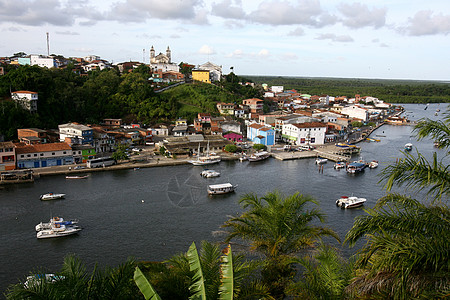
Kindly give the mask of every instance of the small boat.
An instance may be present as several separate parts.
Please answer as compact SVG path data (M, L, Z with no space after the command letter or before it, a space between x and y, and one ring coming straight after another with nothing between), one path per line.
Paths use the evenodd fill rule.
M38 231L49 229L51 229L54 224L61 224L67 226L69 226L74 225L78 223L78 220L74 220L64 221L65 220L61 217L52 217L48 223L41 222L35 226L35 230Z
M69 176L66 176L66 179L84 179L88 178L88 175L81 176L77 175L71 176L67 175Z
M72 225L68 226L57 223L52 225L50 229L46 229L38 231L36 235L38 239L61 237L75 234L81 231L81 227L80 227L76 225Z
M268 152L264 151L253 154L249 158L248 156L248 161L251 162L255 162L267 159L271 155Z
M140 170L140 167L135 167L134 170L137 171L135 170Z
M64 198L66 194L58 193L54 194L56 193L49 192L51 193L44 194L40 196L40 200L51 200L60 199Z
M341 169L346 167L346 166L345 162L336 162L334 166L335 169Z
M377 168L378 166L378 161L374 160L368 163L368 167L371 169Z
M324 158L322 158L318 157L315 161L316 164L323 164L327 163L328 159Z
M242 162L248 159L246 155L244 155L239 158L240 162Z
M233 185L230 183L225 183L223 184L209 185L207 191L209 195L216 195L229 193L234 192L234 191L237 186L238 185Z
M413 146L414 145L410 143L406 143L408 144L405 144L404 149L407 151L411 151Z
M349 164L348 164L346 169L348 173L350 173L352 174L364 171L365 167L366 169L367 164L359 162L353 162Z
M26 280L24 284L24 287L28 289L29 288L33 286L39 285L43 282L48 282L52 283L61 280L65 279L65 276L60 276L50 273L46 273L48 274L37 274L31 275L26 277Z
M199 166L213 164L218 163L221 161L221 157L217 155L210 155L209 150L209 142L208 140L207 152L206 150L206 155L201 157L200 154L200 145L199 143L198 150L197 155L198 155L196 160L189 160L188 162L195 166Z
M341 208L344 209L350 208L354 208L362 206L366 200L365 198L361 198L353 196L349 197L345 196L342 196L340 199L336 200L336 205Z
M376 139L368 137L365 139L370 142L380 142L380 140L378 139Z
M207 178L216 177L220 176L220 173L216 171L208 169L206 170L204 170L199 174L203 177Z

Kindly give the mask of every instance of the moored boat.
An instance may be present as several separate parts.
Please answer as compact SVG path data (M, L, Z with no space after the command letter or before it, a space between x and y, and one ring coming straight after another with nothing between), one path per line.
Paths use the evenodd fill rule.
M207 190L209 195L216 195L229 193L234 192L234 191L237 186L238 185L233 185L230 183L225 183L223 184L209 185Z
M379 164L378 161L374 160L368 163L368 167L372 169L377 168Z
M66 221L61 217L52 217L49 222L46 223L42 222L40 223L35 226L35 230L38 231L49 229L51 229L54 224L61 224L67 226L69 226L74 225L78 223L78 220L72 220Z
M66 179L84 179L88 178L88 175L80 176L81 175L76 175L72 176L68 175L67 177L66 175Z
M210 155L209 150L209 140L208 143L206 154L205 156L200 156L200 145L199 143L197 154L197 159L193 160L189 160L188 162L195 166L199 166L213 164L218 163L221 161L221 157L217 155Z
M411 151L412 150L413 144L409 143L406 143L404 147L406 151Z
M361 172L365 169L367 165L365 163L357 162L353 162L349 164L348 164L346 169L348 173L354 174L355 173Z
M50 229L46 229L38 231L36 235L38 239L61 237L75 234L81 231L81 227L80 227L76 225L64 225L57 223L52 225Z
M55 193L49 192L51 193L44 194L40 196L40 200L49 200L60 199L64 198L66 194L60 193Z
M260 152L258 152L254 154L247 158L249 162L254 162L263 160L267 159L270 155L268 152L264 151Z
M337 162L334 164L334 168L337 169L341 169L346 167L346 166L345 162L344 162L340 161L342 162Z
M316 157L315 163L318 164L323 164L327 163L328 159L324 158L322 158L318 157L317 159Z
M216 171L208 169L206 170L204 170L199 174L203 177L207 178L216 177L220 176L220 173Z
M337 200L336 201L336 205L341 208L343 209L360 207L361 206L366 202L366 199L364 198L357 197L353 196L349 197L345 196L343 196Z

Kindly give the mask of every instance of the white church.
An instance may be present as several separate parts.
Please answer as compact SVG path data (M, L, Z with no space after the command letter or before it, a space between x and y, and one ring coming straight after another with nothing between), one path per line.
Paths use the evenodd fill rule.
M179 66L171 61L171 51L168 46L165 54L161 53L157 55L155 55L155 51L153 46L152 45L150 52L150 67L153 71L162 70L162 72L166 72L170 71L179 72Z

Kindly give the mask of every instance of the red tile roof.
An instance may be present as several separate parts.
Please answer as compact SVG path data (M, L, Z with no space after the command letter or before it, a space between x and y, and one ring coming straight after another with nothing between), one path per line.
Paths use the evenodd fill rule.
M327 127L327 125L323 123L317 122L309 122L307 123L303 123L291 124L299 128L312 128Z
M27 145L23 143L16 143L16 153L19 154L31 153L42 152L61 151L62 150L72 150L72 149L68 144L64 143L55 143L39 144Z
M12 92L15 93L30 94L37 94L37 92L27 91L14 91L16 92Z

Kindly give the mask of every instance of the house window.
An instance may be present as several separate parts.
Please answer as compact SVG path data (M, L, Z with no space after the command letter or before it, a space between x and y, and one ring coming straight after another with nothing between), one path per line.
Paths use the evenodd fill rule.
M41 153L40 152L40 156L43 156L45 154Z
M66 154L66 151L64 151L63 154Z
M21 155L21 158L24 158L24 155Z
M52 155L55 155L55 152L52 152Z
M34 154L34 157L37 157L37 154Z
M31 157L31 155L29 154L27 154L27 157Z

